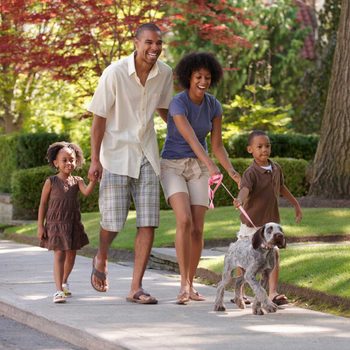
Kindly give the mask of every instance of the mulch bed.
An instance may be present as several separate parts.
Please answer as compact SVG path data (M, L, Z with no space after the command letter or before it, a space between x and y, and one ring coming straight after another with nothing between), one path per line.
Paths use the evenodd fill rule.
M302 208L350 208L350 199L326 199L317 197L309 196L304 196L306 197L301 197L297 198L298 201ZM281 198L279 203L281 207L291 207L290 203L285 199Z

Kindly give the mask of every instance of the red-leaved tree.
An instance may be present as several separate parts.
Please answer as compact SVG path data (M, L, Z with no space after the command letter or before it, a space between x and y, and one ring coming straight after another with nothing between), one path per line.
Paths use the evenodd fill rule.
M119 58L132 50L132 44L131 37L134 30L140 23L148 21L158 21L160 2L151 0L142 1L114 0L43 0L39 1L27 0L2 0L0 4L0 69L1 73L0 82L0 128L6 133L21 129L24 120L30 114L29 105L35 91L36 84L43 74L51 74L54 79L62 79L72 82L80 80L80 94L90 94L93 90L93 83L111 61Z

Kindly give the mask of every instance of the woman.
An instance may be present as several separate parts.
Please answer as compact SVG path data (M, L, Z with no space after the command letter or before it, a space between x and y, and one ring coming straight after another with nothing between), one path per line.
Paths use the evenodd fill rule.
M208 155L207 151L206 136L210 133L212 150L215 156L234 181L239 185L240 181L240 176L233 168L222 142L222 107L218 100L207 92L210 87L216 85L222 77L223 72L220 64L211 53L189 53L181 59L175 70L179 82L185 90L175 96L169 106L167 125L167 135L161 155L161 181L165 197L176 215L176 235L175 244L181 279L181 285L177 300L177 304L186 304L190 300L201 301L206 299L193 288L193 281L200 258L203 246L203 231L205 214L208 207L208 177L220 174L220 170Z

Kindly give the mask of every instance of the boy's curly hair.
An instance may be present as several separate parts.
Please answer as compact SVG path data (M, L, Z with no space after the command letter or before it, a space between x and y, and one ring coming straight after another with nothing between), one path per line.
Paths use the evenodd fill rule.
M81 149L78 145L64 141L60 141L52 144L48 148L46 157L50 166L54 168L55 168L54 161L57 157L58 152L62 149L64 148L68 148L74 151L76 158L76 162L77 168L81 168L85 161L82 150Z
M187 90L190 86L190 81L192 73L201 69L205 69L209 71L211 75L211 86L216 86L223 76L223 72L222 68L220 64L213 54L206 52L194 52L184 56L177 65L175 69L175 73L181 86Z

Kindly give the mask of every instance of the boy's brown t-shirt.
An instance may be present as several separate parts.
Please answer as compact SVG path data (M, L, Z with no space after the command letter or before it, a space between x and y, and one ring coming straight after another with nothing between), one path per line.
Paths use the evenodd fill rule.
M272 167L272 171L262 168L254 161L243 174L241 182L241 188L246 187L249 191L249 195L243 207L245 209L255 226L262 226L268 222L274 222L279 223L280 221L279 211L278 207L281 187L284 183L284 180L282 170L278 164L269 160ZM240 214L241 222L252 228L251 223L247 220L243 214Z

